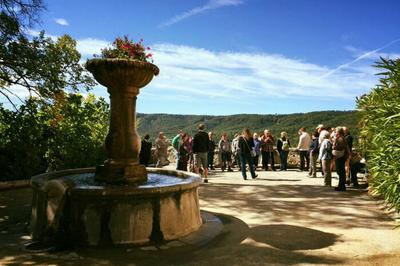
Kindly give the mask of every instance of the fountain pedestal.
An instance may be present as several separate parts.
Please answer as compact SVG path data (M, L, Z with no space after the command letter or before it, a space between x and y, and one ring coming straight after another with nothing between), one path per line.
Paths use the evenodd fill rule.
M133 87L128 84L120 84L120 81L117 88L114 84L110 84L107 91L110 95L110 122L109 131L105 141L105 148L108 159L103 164L96 167L96 179L102 181L109 183L116 183L126 181L130 183L139 183L147 181L147 174L145 166L141 165L138 157L141 146L141 141L139 136L136 131L136 100L139 93L139 88Z
M92 59L87 62L86 67L93 75L99 83L107 87L110 95L110 120L109 131L105 141L106 154L108 159L101 165L96 167L96 179L108 183L119 183L123 182L134 183L146 182L147 178L147 173L145 167L139 164L139 152L141 147L141 141L136 129L136 100L139 93L139 89L145 86L152 80L153 76L159 74L159 69L151 63L124 59Z

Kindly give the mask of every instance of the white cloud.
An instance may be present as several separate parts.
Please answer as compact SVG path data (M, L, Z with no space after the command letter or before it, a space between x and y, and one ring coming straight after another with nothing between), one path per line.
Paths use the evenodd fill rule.
M93 57L93 54L100 54L101 50L102 49L106 47L110 46L110 42L93 38L86 38L84 39L78 39L77 42L77 50L81 53L82 57Z
M108 46L110 46L110 42L103 40L92 38L86 38L82 39L77 39L77 49L81 54L83 58L93 57L93 54L98 54L100 53L102 48L104 48ZM41 32L33 29L27 29L25 32L29 35L34 36L38 36ZM57 40L59 36L53 35L46 33L45 36L50 38L54 41L56 41Z
M63 18L57 18L53 20L56 22L54 23L56 23L63 26L69 26L69 24L67 20Z
M353 53L358 53L359 51L359 49L351 45L348 45L344 47L345 50L350 52Z
M38 36L40 33L40 31L32 29L27 29L26 28L25 33L31 36ZM49 34L45 33L45 36L50 38L54 41L56 41L57 40L59 36Z
M160 68L160 75L153 80L149 87L160 93L164 92L190 95L195 98L199 96L208 98L223 97L227 99L248 99L252 100L261 99L267 101L272 98L305 97L311 96L316 97L353 98L369 90L376 83L376 78L372 73L374 68L360 65L344 70L337 70L325 78L320 77L331 72L330 68L286 57L282 55L259 53L248 53L216 52L199 48L169 44L156 44L153 50L156 63Z
M336 101L351 100L360 95L367 92L377 83L378 77L373 74L379 72L371 66L372 60L365 56L341 68L333 68L287 57L283 55L263 53L220 52L194 47L164 43L153 45L153 50L155 62L160 68L160 75L154 79L142 93L141 98L148 101L155 97L159 100L170 102L199 102L231 105L249 103L266 103L286 98L295 104L298 98L304 98L328 100ZM95 53L99 53L101 48L108 46L110 42L103 40L91 38L77 39L77 48L84 58L90 58ZM97 93L103 91L106 96L104 88L98 88L93 92ZM16 91L17 95L22 95L23 91ZM31 31L32 36L38 32Z
M201 6L195 7L189 10L179 14L171 18L160 24L159 25L158 27L161 28L170 26L190 17L203 13L209 10L216 9L227 6L235 6L239 5L243 3L243 1L239 0L209 0L205 5Z

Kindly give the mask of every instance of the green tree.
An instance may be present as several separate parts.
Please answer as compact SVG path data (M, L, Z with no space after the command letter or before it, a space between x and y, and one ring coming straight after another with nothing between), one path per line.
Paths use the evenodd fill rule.
M50 138L47 141L48 147L46 155L48 167L48 170L55 170L84 167L92 167L103 162L105 158L105 152L103 148L103 142L108 131L109 111L109 106L103 98L97 98L90 93L86 98L78 94L73 94L67 95L62 93L57 95L55 103L51 105L45 104L41 106L40 113L46 117L45 123L50 129L52 133Z
M89 90L96 83L80 63L81 56L76 49L76 41L67 35L62 36L55 40L48 38L42 31L38 36L30 37L26 36L27 29L39 20L39 12L45 9L42 0L0 0L0 95L4 96L14 107L14 111L0 106L0 179L28 178L33 175L47 171L71 168L93 166L103 161L105 156L102 145L107 130L108 112L108 104L102 99L96 99L92 94L85 98L77 93L82 89ZM25 97L16 92L22 88L26 90ZM16 99L20 100L18 104L15 103Z
M171 138L177 134L178 130L182 130L190 134L194 134L197 130L198 124L203 123L207 125L207 130L212 131L216 134L218 140L224 131L232 138L235 133L240 133L244 127L248 127L253 132L261 133L265 129L269 129L275 137L279 137L281 131L286 131L289 135L292 145L297 145L298 137L297 131L301 127L306 127L309 133L313 131L316 126L322 123L327 126L335 127L341 125L349 127L352 134L357 140L358 130L357 126L359 118L357 111L322 111L318 112L304 113L281 115L270 115L244 114L224 116L185 115L151 114L138 114L138 131L141 135L148 134L153 138L157 138L158 132L163 131L167 137Z
M0 12L7 16L12 19L11 20L16 22L23 27L31 26L39 21L39 13L46 8L45 7L42 0L0 0ZM10 27L5 24L4 23L3 26Z
M381 58L381 62L377 63L376 67L383 70L380 82L370 93L359 98L357 103L362 115L361 122L361 144L366 154L367 159L372 178L372 185L376 193L384 196L386 200L398 211L400 211L400 112L400 59L393 60Z
M0 106L0 165L1 173L0 180L26 178L47 171L81 167L90 167L101 163L106 158L102 145L107 131L109 107L105 100L91 95L84 97L78 94L67 94L62 92L56 95L51 104L39 98L31 98L19 107L17 111L6 109Z
M18 98L23 101L15 91L16 88L25 88L30 96L40 97L45 99L53 98L54 95L65 89L76 92L82 87L88 89L96 83L85 70L79 61L81 57L79 53L76 49L76 41L67 35L61 36L55 42L49 38L42 32L37 36L30 39L25 35L22 29L26 20L31 23L38 11L42 9L41 1L6 1L2 0L0 4L1 9L0 18L0 92L16 108L12 98Z

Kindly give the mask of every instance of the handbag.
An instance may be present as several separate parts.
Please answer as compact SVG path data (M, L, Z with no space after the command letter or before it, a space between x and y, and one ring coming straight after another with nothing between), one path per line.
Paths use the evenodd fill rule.
M333 150L332 153L336 158L340 158L344 156L345 151L343 150Z

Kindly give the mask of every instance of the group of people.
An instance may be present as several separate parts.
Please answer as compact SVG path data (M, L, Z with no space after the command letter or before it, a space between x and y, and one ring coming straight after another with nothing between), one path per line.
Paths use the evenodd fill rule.
M187 171L188 169L197 173L201 172L205 182L208 182L208 170L214 170L214 154L217 146L221 160L221 170L233 171L233 164L237 165L242 173L243 179L247 180L247 167L252 178L257 178L256 172L259 167L259 162L261 157L262 169L276 171L275 164L275 145L280 157L280 170L286 172L288 156L291 145L287 132L281 132L279 138L275 139L271 132L267 129L259 135L256 133L252 134L248 128L244 129L241 134L235 134L234 138L230 141L227 134L223 133L219 141L215 141L213 132L205 132L205 124L199 124L197 133L192 137L181 130L172 140L172 146L176 156L177 170ZM358 187L357 174L361 167L360 157L352 152L353 139L347 127L328 128L321 124L314 131L311 136L304 127L298 129L299 139L296 149L300 155L300 171L308 171L308 177L317 177L317 161L321 162L322 171L325 186L331 186L331 172L335 167L339 178L339 185L334 189L340 191L346 190L346 180ZM155 142L157 162L155 167L161 167L168 163L167 154L168 142L161 131ZM140 155L140 164L148 165L152 145L147 134L142 141L142 147Z
M175 153L177 166L177 170L187 171L189 162L193 167L190 169L199 174L201 168L204 179L204 182L208 182L208 170L210 166L208 162L214 160L209 158L209 153L211 145L215 149L213 142L211 143L209 135L205 130L205 125L201 123L198 127L198 132L192 137L185 132L181 131L173 138L171 143ZM156 167L159 168L169 163L167 156L168 156L167 147L168 149L169 144L162 131L160 132L158 137L155 142L155 155L157 159ZM149 155L151 156L151 148L143 151L143 145L147 145L146 135L145 139L142 142L142 147L140 155L140 163L147 166L150 160ZM146 155L142 156L142 151ZM142 157L146 158L142 161Z
M359 186L357 178L357 174L364 165L361 162L361 158L359 154L353 152L353 138L347 127L328 128L321 124L317 126L311 137L306 131L304 127L299 130L299 143L297 147L300 153L300 170L309 170L308 177L316 177L317 173L317 161L321 161L321 171L324 178L324 185L331 186L332 180L331 172L335 170L339 177L339 181L338 186L334 188L337 191L346 191L346 183L355 187Z

